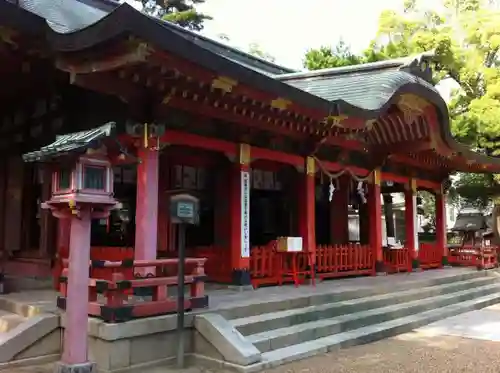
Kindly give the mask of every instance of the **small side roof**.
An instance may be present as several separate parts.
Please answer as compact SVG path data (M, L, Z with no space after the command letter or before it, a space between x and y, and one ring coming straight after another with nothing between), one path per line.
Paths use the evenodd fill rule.
M22 157L25 162L35 162L46 161L76 151L83 151L89 148L95 147L100 141L115 134L115 129L116 127L114 122L110 122L106 124L94 129L62 135L58 135L53 143L43 147L39 150L24 154Z
M456 221L454 226L452 229L453 231L468 232L476 232L482 230L488 229L487 219L482 212L475 208L463 208L456 217Z

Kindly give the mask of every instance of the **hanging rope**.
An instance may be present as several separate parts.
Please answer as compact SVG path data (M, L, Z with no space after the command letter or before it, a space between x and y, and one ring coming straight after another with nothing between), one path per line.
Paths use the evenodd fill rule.
M346 168L336 173L332 173L328 171L317 157L313 156L315 160L319 167L320 171L330 179L329 190L329 202L332 202L335 190L339 189L339 182L338 178L347 172L357 183L356 191L360 198L362 203L364 204L367 202L364 190L363 185L371 176L373 172L369 172L366 176L360 177L354 173L348 168ZM333 184L334 179L336 185Z
M324 174L332 180L333 179L337 179L341 176L346 173L350 175L353 179L359 182L366 182L371 178L373 171L371 171L365 176L359 176L349 169L348 167L335 173L330 172L324 167L322 163L317 157L313 156L321 171Z

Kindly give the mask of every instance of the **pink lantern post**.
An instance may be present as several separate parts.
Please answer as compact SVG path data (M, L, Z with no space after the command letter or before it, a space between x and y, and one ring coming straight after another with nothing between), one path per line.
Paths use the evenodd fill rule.
M95 364L88 361L87 322L90 246L91 222L92 218L107 218L110 211L117 203L113 196L113 172L104 147L98 150L88 149L85 154L72 161L60 166L53 174L52 193L51 199L42 204L42 207L50 209L55 217L62 219L68 219L70 223L69 270L67 286L67 298L59 297L58 306L66 311L66 318L62 358L57 367L56 372L88 373L96 371Z

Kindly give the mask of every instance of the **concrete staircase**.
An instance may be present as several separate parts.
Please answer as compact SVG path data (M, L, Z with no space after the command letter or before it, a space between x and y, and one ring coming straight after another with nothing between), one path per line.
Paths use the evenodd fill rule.
M254 372L343 347L366 343L399 334L441 319L500 302L500 280L486 272L470 272L462 274L424 281L416 281L408 283L402 288L377 288L346 292L315 295L302 299L272 302L255 307L235 309L220 313L226 318L232 333L225 333L221 324L215 326L215 331L219 333L218 338L212 338L214 330L207 334L207 328L198 328L199 332L214 345L224 358L224 364L245 372ZM233 343L232 348L228 350L224 343ZM209 315L206 320L210 321Z
M46 311L43 307L34 306L13 300L6 297L0 297L0 370L4 369L8 370L16 366L53 361L59 357L61 346L60 317L56 314Z

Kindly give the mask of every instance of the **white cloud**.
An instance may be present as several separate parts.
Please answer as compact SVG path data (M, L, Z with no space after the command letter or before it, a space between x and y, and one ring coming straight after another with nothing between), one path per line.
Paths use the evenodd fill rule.
M301 68L303 57L308 48L314 48L324 45L334 45L338 39L342 38L351 45L354 51L359 51L365 48L376 32L378 24L378 16L383 9L397 9L402 5L402 0L309 0L305 2L293 0L208 0L198 9L212 16L215 20L206 22L204 34L210 37L215 37L221 33L229 35L231 43L245 49L251 42L256 42L266 51L276 57L278 63L295 68Z
M136 9L141 11L143 8L142 3L140 1L134 0L120 0L121 3L126 3L130 5Z

